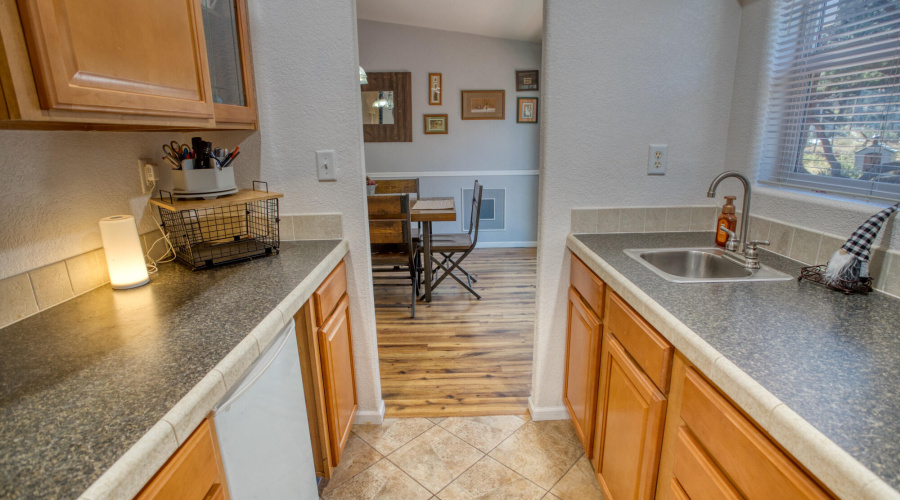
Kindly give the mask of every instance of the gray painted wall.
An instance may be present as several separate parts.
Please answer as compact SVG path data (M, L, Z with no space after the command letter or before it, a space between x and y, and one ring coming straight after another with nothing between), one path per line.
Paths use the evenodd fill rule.
M412 82L413 143L365 143L366 171L376 180L384 174L401 172L420 177L422 196L456 196L459 215L461 210L461 187L470 187L476 178L487 188L507 189L507 225L504 231L484 231L479 237L479 242L500 246L532 243L536 240L538 179L537 175L517 172L512 175L476 175L476 171L521 170L536 171L539 167L539 125L516 123L516 98L539 96L540 92L515 92L515 71L541 68L541 44L378 22L358 20L360 63L367 72L411 71ZM461 120L461 90L504 89L506 93L506 120ZM448 114L448 135L425 135L423 131L424 114ZM443 73L443 103L439 106L428 105L428 74L432 72ZM459 222L435 225L435 232L458 232L461 226ZM457 172L462 171L472 175L424 176L416 173Z

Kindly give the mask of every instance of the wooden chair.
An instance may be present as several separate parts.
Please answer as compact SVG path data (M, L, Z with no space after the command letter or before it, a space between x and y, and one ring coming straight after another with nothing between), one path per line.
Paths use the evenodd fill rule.
M432 284L432 289L436 288L447 276L451 277L479 299L482 297L472 288L472 282L477 282L477 278L459 265L474 249L477 242L483 187L476 180L474 185L469 228L467 233L453 234L436 234L432 236L431 250L433 254L441 254L442 260L432 257L431 258L443 272ZM467 278L465 283L453 271L458 270ZM453 257L458 253L462 253L458 258Z
M417 199L418 199L420 195L418 178L414 178L410 179L383 179L376 182L375 194L415 194Z
M411 317L415 318L415 309L418 293L417 267L415 260L416 251L411 236L411 228L409 194L368 196L370 242L373 273L373 284L377 286L411 286Z
M376 182L375 195L386 194L414 194L417 201L420 197L419 178L412 178L408 179L383 179ZM418 248L421 229L421 224L417 223L411 230L412 238L417 250ZM417 256L416 258L417 266L421 273L422 267L422 261L416 249ZM415 203L411 202L411 205Z

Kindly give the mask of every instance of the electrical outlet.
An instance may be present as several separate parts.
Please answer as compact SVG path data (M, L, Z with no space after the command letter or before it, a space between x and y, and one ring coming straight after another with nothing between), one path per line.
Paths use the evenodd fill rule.
M319 181L335 181L336 177L335 173L336 169L335 160L334 161L335 153L333 150L327 150L325 151L317 151L316 153L318 176Z
M160 179L156 173L156 166L148 159L138 159L139 176L142 194L147 194L152 192L156 185L156 181Z
M651 144L649 148L648 175L663 175L666 173L667 159L667 145Z

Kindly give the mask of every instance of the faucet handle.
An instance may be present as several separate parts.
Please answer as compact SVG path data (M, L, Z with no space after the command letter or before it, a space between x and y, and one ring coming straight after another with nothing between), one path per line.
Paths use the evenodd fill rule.
M736 236L736 233L730 230L723 224L719 229L723 231L728 235L728 239L726 243L726 250L732 251L734 252L738 250L739 245L739 241Z
M769 244L771 243L767 240L752 240L747 244L749 248L751 248L756 249L758 245L767 246L771 245Z

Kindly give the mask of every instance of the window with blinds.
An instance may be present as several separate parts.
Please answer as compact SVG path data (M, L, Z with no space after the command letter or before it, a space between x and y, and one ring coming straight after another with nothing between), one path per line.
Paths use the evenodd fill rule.
M759 182L872 199L900 200L900 0L780 0L777 9L777 30L771 59L772 79L764 133L764 149L758 177Z

